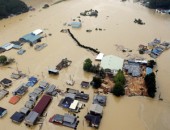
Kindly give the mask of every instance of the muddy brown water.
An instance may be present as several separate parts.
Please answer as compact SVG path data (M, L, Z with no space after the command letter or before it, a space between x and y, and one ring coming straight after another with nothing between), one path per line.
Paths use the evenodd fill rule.
M0 80L5 77L9 78L12 72L16 71L16 66L21 70L30 76L33 75L37 76L40 80L44 79L64 90L68 87L65 82L71 74L77 83L72 87L81 90L80 85L82 80L90 81L92 76L91 74L85 73L82 69L83 61L88 57L94 60L95 56L90 52L78 47L68 34L60 33L60 30L66 28L70 28L75 37L83 44L96 48L107 55L111 54L126 58L127 54L134 55L138 55L137 48L139 44L146 44L155 38L159 38L163 41L170 41L169 32L170 34L170 16L155 13L154 10L150 10L137 3L133 3L132 1L122 2L115 0L70 0L54 5L47 9L40 8L46 3L52 4L56 0L24 0L30 5L36 8L36 11L29 12L21 15L0 21L0 44L15 40L24 35L38 28L45 29L46 34L53 34L42 40L42 43L46 43L49 45L41 51L37 52L27 44L22 47L27 51L22 56L18 55L16 50L12 50L4 53L6 55L16 59L17 65L15 64L10 65L10 68L0 68ZM147 97L140 97L142 96L117 98L109 94L108 96L107 105L104 109L104 113L99 130L170 130L170 93L169 89L170 65L170 50L165 52L156 60L158 64L157 81L158 91L154 100ZM11 122L10 117L13 113L21 108L28 99L28 93L33 91L36 86L32 88L29 88L29 92L25 95L22 98L15 106L8 103L9 100L12 95L12 91L22 83L27 82L27 77L13 82L13 86L9 88L10 94L5 98L0 101L0 106L7 108L8 114L0 120L0 130L7 130L11 129L24 130L30 129L39 130L39 125L32 128L28 128L22 123L18 125ZM41 130L55 129L66 130L70 130L67 127L54 125L48 122L50 117L57 113L66 113L66 111L57 106L62 96L59 96L54 98L54 99L47 110L47 115L42 126ZM81 17L82 25L81 29L72 29L67 26L63 26L64 22L69 22L73 19L80 15L78 14L87 9L94 9L98 10L99 14L98 18L92 17ZM49 76L46 69L55 67L59 63L61 59L66 57L73 61L70 67L62 70L58 76ZM85 92L90 94L90 99L86 106L79 115L80 122L77 129L80 130L92 130L83 118L87 112L92 101L93 95L93 89L89 87ZM123 53L116 50L115 43L134 50L132 53ZM147 24L143 25L138 25L133 22L135 18L140 18ZM104 31L95 31L95 28L101 28L106 30ZM142 57L149 59L148 55L142 55ZM158 100L160 93L163 101ZM92 29L91 33L86 32L87 29Z

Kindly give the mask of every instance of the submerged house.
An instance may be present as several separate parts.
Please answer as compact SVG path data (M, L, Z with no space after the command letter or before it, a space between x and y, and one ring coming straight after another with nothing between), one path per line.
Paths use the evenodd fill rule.
M93 99L93 104L98 104L102 106L106 106L106 103L107 97L103 95L95 95Z
M29 44L35 44L41 40L42 38L43 37L39 35L35 35L32 33L28 33L30 34L27 34L20 38L19 41L31 43Z
M8 87L12 85L12 80L5 78L4 79L0 81L0 85L1 84L3 85L1 86Z
M10 117L12 121L16 123L20 123L24 120L25 116L26 115L20 112L16 112Z

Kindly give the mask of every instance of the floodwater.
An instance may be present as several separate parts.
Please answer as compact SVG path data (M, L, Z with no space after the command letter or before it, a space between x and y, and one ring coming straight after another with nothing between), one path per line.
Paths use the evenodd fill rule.
M38 28L46 29L44 30L47 35L51 32L52 36L42 39L42 43L47 43L48 45L43 51L37 52L31 47L28 45L24 45L23 49L26 49L26 53L21 56L17 54L15 49L4 53L6 55L15 59L17 63L5 68L0 67L0 80L5 77L9 78L11 73L15 71L17 67L22 71L31 76L33 75L37 76L40 80L44 79L64 90L68 87L65 83L71 74L77 83L72 87L81 90L80 85L82 80L90 81L92 76L82 71L83 61L87 58L94 60L95 56L90 52L78 47L67 33L60 33L60 29L69 28L63 24L77 18L82 11L90 9L97 9L100 15L96 18L92 17L81 17L82 24L82 28L78 29L71 29L71 31L80 42L81 43L96 48L107 55L112 54L126 59L127 55L138 56L137 48L139 44L146 44L155 38L159 38L163 41L170 41L169 32L170 34L170 16L158 14L153 11L146 8L137 3L133 3L132 1L122 2L115 0L68 0L52 6L46 9L41 8L46 2L52 4L56 0L40 0L24 0L30 5L36 7L36 11L29 12L21 15L0 21L0 44L2 44L13 40L17 40L22 36ZM140 96L116 98L111 94L108 95L107 105L104 109L104 113L99 130L170 130L170 93L169 89L170 65L170 51L168 50L161 55L157 60L158 65L157 80L158 91L155 99ZM11 122L10 117L13 113L21 108L28 99L28 92L15 106L8 103L9 100L12 95L12 91L22 83L26 82L27 78L13 81L13 86L9 88L10 94L0 101L0 106L8 109L8 113L4 118L0 120L0 130L8 130L12 129L23 130L40 130L39 124L32 128L28 128L22 123L19 125ZM53 130L57 129L64 130L68 130L70 129L62 126L54 125L48 122L49 118L55 114L60 113L65 113L66 111L57 106L62 97L60 96L54 98L47 111L47 116L44 120L41 130ZM58 76L51 77L47 73L47 68L54 68L61 59L66 57L73 61L70 67L62 70ZM85 108L80 112L79 117L80 122L77 129L80 130L91 130L91 129L83 118L92 102L93 93L93 89L90 88L83 91L90 94L90 99ZM116 50L115 43L134 50L132 53L123 53ZM135 18L140 18L147 24L143 25L138 25L133 22ZM106 30L100 31L95 31L95 28L101 28ZM149 59L148 55L142 55L142 57ZM158 100L160 93L163 101ZM92 29L91 33L86 32L87 29ZM33 91L34 87L29 89L29 93Z

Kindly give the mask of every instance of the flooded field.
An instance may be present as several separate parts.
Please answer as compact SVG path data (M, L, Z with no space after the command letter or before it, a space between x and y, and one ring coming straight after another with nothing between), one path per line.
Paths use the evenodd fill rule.
M23 47L27 51L22 55L18 55L16 50L11 50L3 54L16 59L17 64L13 64L7 67L0 67L0 79L6 78L10 78L10 74L18 69L30 76L37 76L39 80L43 79L57 86L64 91L67 87L66 82L72 74L75 81L73 88L81 90L80 84L82 80L91 81L92 75L82 71L83 63L86 58L90 58L94 61L95 55L88 51L79 47L67 33L61 33L60 30L69 28L74 35L82 44L96 48L106 55L111 54L125 58L129 55L134 56L138 56L150 59L149 55L139 55L137 50L139 44L146 44L156 38L160 39L163 41L170 41L169 32L170 34L170 16L155 13L154 10L150 10L142 6L138 3L133 3L132 1L122 2L118 0L68 0L52 6L46 9L42 9L42 7L46 2L50 5L56 1L54 0L27 0L23 0L37 9L36 10L15 17L4 19L0 21L0 45L12 41L17 40L22 36L34 30L39 28L43 29L47 37L42 39L42 43L48 43L47 47L40 51L36 51L26 43ZM99 130L170 130L170 93L169 89L170 65L170 52L169 50L165 52L156 60L158 65L157 82L158 91L154 100L143 96L137 96L117 98L111 94L106 95L108 98L106 107L104 109L104 114L100 125ZM9 100L12 96L12 91L21 84L27 81L27 78L13 81L13 85L8 89L10 93L9 95L0 101L0 105L8 110L8 114L4 118L0 119L0 130L8 130L12 129L23 130L40 130L39 124L32 128L26 127L23 122L19 125L14 123L10 120L10 116L21 108L28 99L28 93L33 91L34 87L30 87L27 94L23 96L21 100L15 105L8 103ZM57 106L62 96L57 97L55 97L47 110L47 116L44 120L41 130L53 130L57 129L64 130L69 130L69 128L63 126L59 126L49 123L49 118L58 113L64 114L67 111ZM80 122L78 126L77 130L92 130L88 125L84 119L85 114L87 113L88 109L92 102L93 95L93 89L82 90L90 95L90 99L83 110L78 114ZM73 63L67 68L62 70L58 76L49 76L47 70L56 66L63 58L69 58ZM71 27L65 26L63 24L77 18L79 15L82 22L82 27L79 29L72 29ZM90 9L98 10L98 17L87 17L80 16L80 12ZM116 44L132 49L132 52L123 53L116 49ZM144 25L138 25L133 22L135 18L141 18L146 24ZM96 31L95 28L102 28L102 31ZM163 101L158 100L160 93ZM87 29L92 29L90 33L86 32ZM50 36L47 34L53 34ZM97 64L98 62L93 62Z

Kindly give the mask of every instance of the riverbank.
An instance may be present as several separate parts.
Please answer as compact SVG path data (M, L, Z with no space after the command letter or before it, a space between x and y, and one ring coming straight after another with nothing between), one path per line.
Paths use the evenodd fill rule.
M69 80L69 75L74 75L75 84L73 88L81 90L80 84L82 80L87 81L91 81L92 75L84 72L82 68L84 60L87 58L95 59L95 56L87 51L75 45L75 43L68 34L61 33L60 30L64 28L69 28L79 41L84 45L97 48L106 55L111 54L126 58L129 54L132 56L141 56L138 53L138 45L150 42L155 38L160 38L170 42L169 34L170 26L170 17L167 15L162 16L140 5L129 2L121 2L117 0L110 0L106 1L98 0L72 0L53 5L46 9L42 9L42 7L46 2L38 4L38 0L26 0L35 4L36 8L35 12L31 12L0 21L0 44L15 40L24 35L38 28L44 29L46 34L50 33L53 35L47 37L42 40L42 43L46 43L49 45L41 51L37 52L26 43L23 48L27 50L25 54L21 56L17 55L17 50L12 50L4 53L6 55L13 58L17 61L19 70L21 70L27 74L37 76L40 80L44 79L51 83L58 86L64 90L68 87L65 83L68 78ZM158 101L158 95L155 99L151 99L146 97L129 97L117 98L110 94L108 96L107 105L104 109L104 115L99 130L111 129L124 130L161 130L159 129L170 130L169 119L170 121L169 106L170 101L169 80L170 72L169 68L170 64L168 61L169 59L170 51L165 51L157 60L159 72L157 74L157 84L159 88L157 95L161 92L161 96L163 97L163 101ZM14 129L21 130L31 130L23 124L17 125L11 122L10 117L14 112L19 110L28 99L28 95L26 95L15 105L8 104L8 102L12 95L12 91L22 83L28 80L26 79L17 80L13 82L13 86L9 88L10 94L2 100L0 101L2 106L8 110L8 114L2 119L0 128L4 130ZM62 97L55 98L46 111L48 113L41 130L54 129L68 130L69 128L57 126L50 123L48 121L50 117L57 113L65 113L66 111L58 107L57 105ZM92 9L98 10L99 14L97 18L91 17L81 17L82 23L82 28L78 29L62 26L67 21L72 21L72 19L80 15L81 11ZM93 89L82 90L90 95L90 99L86 106L79 115L80 122L77 129L80 130L92 130L88 126L88 124L83 121L92 102L93 94ZM49 76L47 70L57 65L61 60L66 57L72 61L71 66L67 69L62 70L59 76ZM11 73L16 70L16 63L7 68L0 68L1 73L0 78L1 80L5 77L10 78ZM121 45L132 49L133 53L127 52L123 53L116 50L115 44ZM146 22L146 25L142 26L133 23L135 18L139 18L139 17ZM94 31L90 33L85 32L88 29L96 30L94 28L105 28L105 31ZM32 130L39 130L39 125L36 125ZM37 84L35 87L29 88L29 92L32 92L34 88L38 86ZM145 58L150 59L148 55L141 55ZM97 64L98 62L93 61Z

